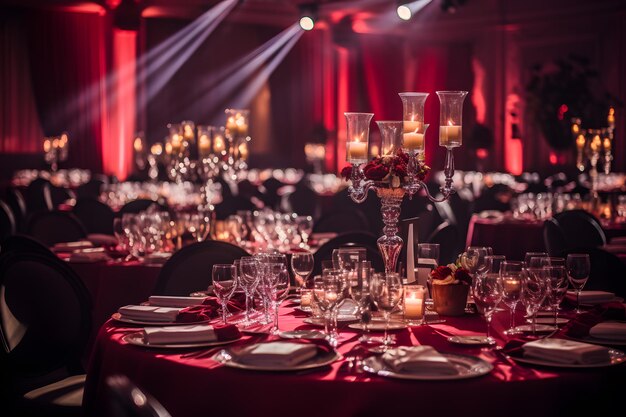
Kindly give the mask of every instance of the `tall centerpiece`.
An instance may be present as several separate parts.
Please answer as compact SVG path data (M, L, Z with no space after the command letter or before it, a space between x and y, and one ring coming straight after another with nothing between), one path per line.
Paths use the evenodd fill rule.
M453 149L462 145L462 108L467 91L437 91L441 107L440 116L439 144L446 148L446 158L444 168L445 182L440 188L440 196L436 197L431 195L423 181L430 169L425 163L425 135L428 125L424 123L424 105L429 93L400 93L403 105L403 121L378 121L382 139L381 154L368 161L369 126L373 113L345 113L347 124L347 134L346 151L348 166L342 170L342 176L352 181L348 191L353 201L360 203L366 200L369 190L373 189L381 200L381 213L384 224L383 235L378 239L377 243L383 257L386 272L394 272L403 241L398 235L398 224L401 203L405 195L411 197L423 189L430 201L439 202L447 200L454 191L452 187L452 178L454 174L454 162Z

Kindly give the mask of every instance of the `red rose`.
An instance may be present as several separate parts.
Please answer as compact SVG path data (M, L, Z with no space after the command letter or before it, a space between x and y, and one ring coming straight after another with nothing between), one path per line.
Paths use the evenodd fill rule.
M409 158L409 154L405 152L401 149L399 149L397 155L397 156L400 160L406 164L408 164Z
M386 166L373 161L369 163L364 167L364 175L369 179L375 181L380 181L387 176L389 172L389 168Z
M471 285L472 281L472 278L467 269L462 268L458 268L455 272L454 278L462 283L469 285Z
M342 169L340 174L346 181L350 179L352 174L352 167L350 164Z
M393 169L397 176L401 178L402 179L408 175L407 170L407 165L403 163L398 163L394 165Z
M434 279L443 280L445 279L452 274L452 269L446 266L439 266L431 272L431 277Z

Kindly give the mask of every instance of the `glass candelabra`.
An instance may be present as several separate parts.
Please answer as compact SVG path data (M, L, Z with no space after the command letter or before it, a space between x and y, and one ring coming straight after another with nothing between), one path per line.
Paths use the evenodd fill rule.
M405 195L410 198L422 189L430 201L442 202L448 199L454 191L452 184L454 172L454 160L453 149L462 145L462 110L467 91L438 91L440 106L439 144L447 149L444 167L445 181L440 190L441 196L432 196L423 180L429 169L425 164L425 135L428 125L424 123L424 106L428 93L411 92L399 94L403 104L403 121L378 121L382 139L380 155L368 163L369 126L373 113L345 113L347 124L347 139L346 148L347 162L351 164L349 194L352 200L358 203L365 202L370 190L374 190L381 201L381 213L384 225L383 232L377 243L383 257L386 272L394 272L403 241L398 234L398 223L401 210L400 206ZM395 167L406 162L406 171L397 171Z

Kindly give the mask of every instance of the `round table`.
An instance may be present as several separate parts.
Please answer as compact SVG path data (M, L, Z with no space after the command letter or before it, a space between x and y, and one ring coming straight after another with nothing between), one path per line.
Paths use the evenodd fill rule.
M347 372L342 360L324 368L302 372L261 372L241 370L226 367L212 360L209 354L202 356L189 355L189 350L148 349L127 344L121 339L124 335L138 330L110 321L103 326L99 334L88 371L84 402L86 414L96 417L106 415L107 392L105 381L109 375L124 374L140 387L155 397L174 417L213 416L356 416L413 415L436 416L537 416L576 415L583 409L594 407L595 415L621 404L621 388L626 377L626 365L595 369L542 368L520 365L501 355L475 347L454 345L446 340L451 335L466 335L484 332L485 324L481 317L467 315L463 317L447 318L445 323L414 327L396 332L397 342L402 345L431 345L441 352L449 352L477 356L493 364L495 368L490 374L473 379L446 381L395 380L365 373ZM287 306L280 309L280 327L284 330L313 328L303 323L304 314ZM358 344L359 334L349 329L342 329L339 350L345 356ZM508 311L495 314L494 327L499 336L508 322ZM246 336L238 344L261 340L264 336Z

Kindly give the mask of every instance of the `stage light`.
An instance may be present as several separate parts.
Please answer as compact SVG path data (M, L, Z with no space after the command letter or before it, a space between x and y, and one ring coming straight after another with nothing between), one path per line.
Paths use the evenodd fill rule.
M396 11L399 18L403 20L408 21L412 17L412 13L410 8L405 4L402 4L398 6Z
M433 1L431 0L418 0L414 1L400 0L397 2L398 6L396 12L397 16L402 20L406 21L410 20L410 19L427 5Z
M313 29L315 25L315 20L317 19L317 15L318 9L316 4L304 4L299 6L300 14L301 17L299 21L299 24L302 29L306 31L309 31Z

